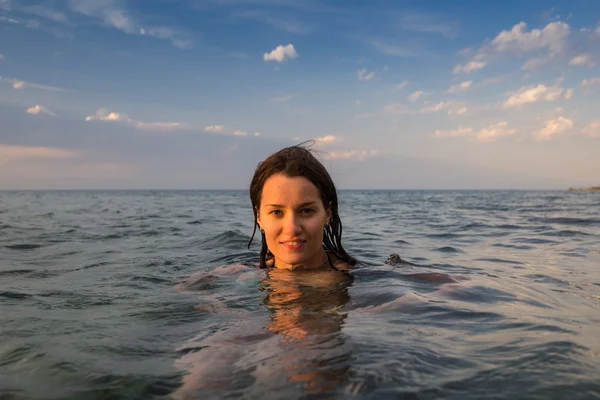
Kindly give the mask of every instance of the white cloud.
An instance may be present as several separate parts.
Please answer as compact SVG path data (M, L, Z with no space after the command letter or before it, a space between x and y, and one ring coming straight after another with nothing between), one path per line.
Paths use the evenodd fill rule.
M453 102L441 101L433 105L426 106L420 109L421 113L426 113L437 112L442 110L447 109L452 106Z
M254 135L255 136L257 137L260 136L260 132L255 132Z
M477 60L472 60L462 65L458 64L454 67L453 71L454 75L462 72L467 73L475 71L483 68L487 65L487 61Z
M402 57L413 57L418 56L420 52L408 46L403 46L386 43L379 40L374 40L369 43L373 46L380 52L384 54Z
M70 0L69 3L72 11L85 15L89 17L101 20L104 24L108 26L129 34L151 36L160 39L169 40L173 46L180 48L185 48L190 47L192 43L187 34L181 32L177 29L163 26L143 26L138 22L123 8L118 0Z
M235 130L233 133L234 136L247 136L247 132L240 130Z
M544 101L549 102L559 100L562 96L564 89L556 86L548 87L543 84L539 84L536 86L528 86L520 88L517 92L510 95L504 104L505 107L515 107L527 104L535 103Z
M85 121L91 121L95 120L102 121L123 121L128 122L132 120L128 117L116 112L109 112L108 114L106 109L99 109L94 116L86 116Z
M101 121L120 122L142 130L170 130L184 128L185 126L178 122L145 122L131 119L129 116L115 112L108 112L106 109L102 108L97 110L95 115L91 116L86 116L85 121Z
M222 132L224 128L224 126L222 125L209 125L211 126L206 126L204 129L204 131L209 132Z
M409 82L405 80L405 81L402 82L394 86L394 89L397 90L401 90L405 88L408 84Z
M347 151L333 151L328 153L331 159L352 159L360 161L363 161L368 158L380 155L381 153L376 150L349 150Z
M0 80L9 82L14 89L22 89L29 88L41 90L54 91L64 91L64 89L56 87L38 84L36 83L28 82L21 80L14 79L0 78Z
M593 67L595 64L589 54L585 54L587 55L581 55L577 56L574 58L569 62L569 66L584 66Z
M63 23L67 22L67 18L64 13L49 8L42 5L30 5L32 6L20 7L19 11L28 13L33 14L46 19L51 20L55 22Z
M494 49L499 52L511 52L524 53L546 48L550 53L556 53L562 50L566 39L570 33L570 28L568 24L559 21L557 22L551 22L542 29L533 29L527 33L527 23L521 22L513 27L510 31L502 31L493 39L491 43Z
M316 138L315 141L320 143L324 143L324 144L336 142L340 140L341 139L337 136L331 135L327 135L327 136Z
M592 121L582 129L581 132L585 135L592 137L600 137L600 120L596 121Z
M450 101L441 101L432 105L428 105L421 108L420 113L427 113L438 112L444 110L448 110L448 114L452 114L454 113L459 114L463 114L466 112L466 108L464 107L464 103L460 102Z
M438 138L447 138L464 137L473 135L474 132L472 128L468 127L462 127L462 126L454 130L438 130L434 133L433 137Z
M455 111L449 111L450 115L452 113L454 113L458 115L463 115L467 113L468 112L468 108L466 107L462 107L460 108L459 108Z
M177 122L149 122L135 121L131 121L133 126L139 129L146 130L171 130L185 127L181 123Z
M527 70L531 71L536 70L548 64L551 60L551 58L546 56L536 56L529 58L526 62L522 67L523 70Z
M485 67L491 60L499 57L504 54L512 54L521 55L533 52L546 52L548 56L536 56L529 59L522 68L525 69L536 69L548 62L550 58L564 52L567 46L567 40L570 34L570 29L569 25L563 22L557 21L548 24L542 29L533 29L527 32L527 24L524 22L514 25L511 30L503 30L491 41L484 43L466 63L456 65L453 71L455 73L475 71ZM463 55L467 54L471 56L472 52L464 53L463 51Z
M580 84L580 86L584 88L588 88L595 85L600 85L600 77L598 77L596 78L584 79Z
M384 114L401 115L410 115L415 113L413 110L406 106L402 104L398 103L391 103L393 104L389 104L384 107Z
M79 152L71 150L50 147L36 146L19 146L0 144L0 165L6 164L16 159L31 158L71 158L79 156Z
M573 121L569 119L565 118L561 116L555 119L547 121L545 127L535 133L534 137L538 140L549 140L554 136L563 133L572 129L574 125Z
M281 45L278 46L270 52L263 54L264 61L274 61L281 62L288 58L294 58L299 57L293 45L291 43L285 46Z
M27 113L35 115L39 115L40 113L44 113L53 116L55 116L55 114L44 106L36 105L27 109Z
M508 136L513 135L517 132L516 129L509 127L508 122L503 121L480 130L477 135L477 139L481 141L491 141L504 136Z
M446 91L449 93L457 93L464 92L470 89L472 85L473 81L471 80L469 81L465 81L459 84L453 85Z
M400 22L402 28L413 31L431 33L437 33L447 37L448 38L453 38L457 36L458 32L458 25L457 21L451 21L439 16L428 14L412 12L403 12Z
M565 91L565 96L563 97L568 100L572 98L574 94L574 89L570 88Z
M419 98L427 94L425 92L421 90L420 90L414 92L408 96L408 99L413 102L417 101Z
M365 68L364 68L358 71L358 79L362 81L366 81L370 80L375 77L375 73L373 72L367 72L369 71Z

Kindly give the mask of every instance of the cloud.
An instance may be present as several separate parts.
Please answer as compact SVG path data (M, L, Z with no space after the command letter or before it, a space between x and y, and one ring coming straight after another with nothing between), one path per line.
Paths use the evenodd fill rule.
M429 14L415 13L403 13L400 22L403 29L419 32L434 33L440 34L448 38L455 38L458 33L458 23L454 21L449 21L441 17Z
M235 130L233 133L234 136L247 136L247 132L240 130Z
M183 124L176 122L149 122L135 121L131 121L133 126L139 129L146 130L169 130L183 128Z
M405 80L405 81L402 82L394 86L394 89L397 90L401 90L405 88L408 84L409 82Z
M510 95L504 104L504 107L515 107L527 104L537 103L543 101L550 102L559 100L563 96L564 89L556 86L548 87L543 84L539 84L536 86L528 86L520 88L517 92Z
M325 144L330 143L336 142L340 140L341 139L337 136L331 135L326 135L328 136L321 137L314 139L316 142Z
M18 159L29 158L71 158L80 156L81 152L66 149L38 146L19 146L0 144L0 165L3 165Z
M452 101L440 101L439 103L421 108L421 113L424 114L446 110L451 108L455 108L459 103Z
M432 137L439 138L450 138L463 137L472 136L474 132L472 128L468 127L462 127L462 126L454 130L436 130Z
M170 130L184 128L185 126L178 122L145 122L131 119L129 116L115 112L107 112L107 109L102 108L97 110L95 115L91 116L86 116L85 121L99 121L120 122L138 129L145 130Z
M370 80L375 77L375 73L373 72L367 72L369 71L365 68L364 68L358 71L358 79L362 81L366 81Z
M32 6L20 7L19 11L27 13L36 15L43 18L56 22L63 23L67 23L67 18L65 14L42 5L30 5Z
M384 114L399 115L410 115L415 114L414 110L411 109L405 105L397 103L391 103L393 104L389 104L384 107Z
M582 129L581 132L585 135L592 137L600 137L600 120L596 121L592 121Z
M591 58L592 57L588 54L584 55L581 55L577 56L570 61L568 65L571 66L584 66L593 67L595 64Z
M222 125L209 125L211 126L206 126L204 129L204 131L209 132L222 132L224 128L224 126Z
M339 159L354 160L363 161L369 158L377 156L382 153L377 150L350 150L346 151L332 151L327 153L331 159Z
M533 29L527 33L527 24L524 22L514 25L510 31L502 31L491 42L493 49L499 52L508 52L525 53L541 49L546 49L551 53L559 53L565 45L565 42L570 33L570 28L568 24L559 21L557 22L551 22L542 29Z
M0 54L0 60L3 60L4 59L4 55L2 54Z
M505 54L512 54L521 55L533 52L546 52L547 56L537 56L529 59L522 68L525 69L534 69L547 63L549 58L553 58L559 54L564 52L567 46L567 40L571 31L569 25L563 22L558 21L547 24L543 29L533 29L527 32L527 25L524 21L513 26L511 30L503 30L492 40L483 44L466 63L455 65L453 72L456 73L464 72L466 73L475 71L487 66L490 60L497 58ZM467 54L463 51L463 55Z
M580 86L584 88L588 88L595 85L600 85L600 77L598 77L596 78L584 79L580 84Z
M28 88L41 90L54 91L65 91L65 89L60 88L51 86L38 84L36 83L28 82L21 80L4 78L0 78L1 81L5 81L10 83L14 89L23 89Z
M525 70L531 71L536 70L548 64L551 60L549 57L545 56L536 56L528 59L525 63L521 68Z
M514 135L517 131L517 130L508 126L508 122L503 121L480 130L477 135L477 140L482 141L491 141L501 137L506 136Z
M368 43L375 47L378 51L384 54L402 57L414 57L418 56L421 52L417 51L413 47L404 45L405 46L396 45L385 43L379 40L373 40Z
M39 115L40 113L44 113L49 115L51 116L55 116L55 114L44 106L36 105L27 109L27 113L35 115Z
M487 65L487 61L477 60L472 60L463 65L458 64L454 67L453 71L454 75L462 72L467 73L475 71L483 68Z
M263 55L264 61L274 61L281 62L288 58L294 58L299 57L292 43L285 46L281 45L278 46L270 52Z
M417 101L419 98L427 94L424 91L420 90L414 92L408 96L408 99L413 102Z
M467 113L468 112L468 108L466 107L461 107L455 110L449 110L449 114L463 115Z
M305 34L314 30L313 26L295 19L291 19L288 17L264 11L254 10L245 10L247 11L238 12L233 15L234 17L252 19L261 23L269 25L286 32L297 34Z
M534 134L534 137L538 140L549 140L554 136L563 133L572 129L574 125L573 121L569 119L565 118L561 116L555 119L547 121L546 126Z
M470 89L472 85L473 81L471 79L470 81L466 81L459 84L453 85L446 91L449 93L457 93L464 92Z
M117 0L70 0L70 7L72 11L85 15L89 17L101 20L105 25L129 34L151 36L160 39L169 40L173 46L180 48L187 48L191 46L192 42L188 37L188 35L174 28L159 26L143 26L137 21L123 8Z
M573 97L574 93L574 89L570 88L565 91L564 99L569 100Z

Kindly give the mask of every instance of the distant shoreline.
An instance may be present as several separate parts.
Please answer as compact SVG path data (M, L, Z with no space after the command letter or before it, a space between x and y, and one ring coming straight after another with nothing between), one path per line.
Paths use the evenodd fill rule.
M600 186L592 186L594 187L584 188L574 188L572 187L567 190L572 191L600 191Z

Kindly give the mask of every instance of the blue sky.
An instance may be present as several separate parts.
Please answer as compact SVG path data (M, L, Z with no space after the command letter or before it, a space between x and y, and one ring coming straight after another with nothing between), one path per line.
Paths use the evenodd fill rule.
M600 184L600 2L593 0L551 2L248 0L60 0L30 1L0 0L0 189L193 188L246 188L258 161L279 148L310 139L340 188L443 189L547 189Z

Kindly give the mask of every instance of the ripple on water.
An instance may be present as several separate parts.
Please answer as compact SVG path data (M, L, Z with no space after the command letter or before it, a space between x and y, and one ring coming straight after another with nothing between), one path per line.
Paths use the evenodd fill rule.
M463 251L458 248L451 246L442 246L444 247L440 247L433 250L436 251L444 253L463 253Z
M32 250L37 249L43 247L43 245L31 243L21 243L23 244L6 245L3 247L13 250Z

